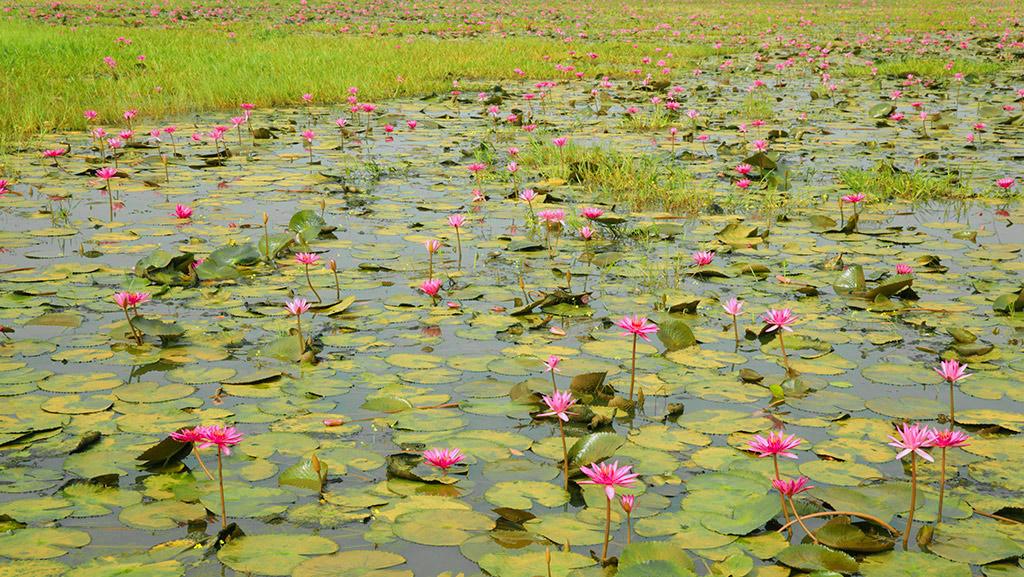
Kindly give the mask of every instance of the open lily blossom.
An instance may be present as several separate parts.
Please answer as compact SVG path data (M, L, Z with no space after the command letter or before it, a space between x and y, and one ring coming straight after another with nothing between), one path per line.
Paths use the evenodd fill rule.
M460 463L465 459L465 455L457 448L445 449L436 448L423 451L423 457L429 464L446 472L452 467Z
M539 417L555 416L565 422L569 421L569 417L572 413L568 410L578 401L572 397L572 392L564 391L558 391L549 396L542 397L543 403L548 407L549 411L536 415Z
M1024 543L1013 522L1021 486L1022 327L1024 36L1019 2L935 0L803 3L473 0L456 4L242 0L134 2L8 0L0 8L0 49L4 62L0 109L0 445L1 567L19 573L218 575L341 575L350 569L431 575L446 571L495 577L715 573L957 577L1012 572ZM510 527L548 544L507 549ZM193 546L150 549L186 533Z
M791 309L770 309L763 315L762 319L767 326L766 331L771 332L779 330L792 332L792 326L796 323L797 317Z
M934 446L935 432L931 428L917 424L904 423L897 428L898 438L893 436L889 436L890 441L889 445L900 449L895 458L901 459L911 453L914 453L929 462L934 461L933 457L922 449Z
M754 452L758 453L758 457L766 457L775 455L792 459L798 459L797 455L790 451L801 444L801 440L794 435L785 435L782 433L773 431L766 437L757 434L748 444L749 449Z

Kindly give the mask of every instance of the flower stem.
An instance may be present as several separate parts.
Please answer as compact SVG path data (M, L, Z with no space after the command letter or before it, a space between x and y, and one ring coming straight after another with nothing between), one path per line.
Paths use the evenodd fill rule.
M607 557L607 554L610 536L611 512L611 499L606 497L607 506L606 511L606 517L604 541L601 558L601 562L604 563Z
M221 505L221 512L222 530L227 528L225 495L223 477L222 454L221 450L218 446L217 456L218 464L218 470L219 486Z
M738 323L737 318L734 314L732 317L733 321L734 335L736 345L736 349L738 350L739 342L738 327Z
M567 493L569 489L568 484L569 480L568 465L568 453L563 421L559 417L558 419L560 433L563 449L563 463L564 485L564 489Z
M911 484L911 498L906 527L904 532L903 541L904 551L908 546L913 521L914 513L916 507L917 487L917 474L916 453L911 452L911 471L912 475Z
M198 463L210 480L215 480L212 474L207 467L203 461L200 455L199 451L197 447L193 447L193 452L195 456Z
M783 360L787 373L788 374L792 372L792 370L789 364L784 342L783 334L781 326L778 331L778 338L782 354Z
M786 504L785 496L780 492L780 499L785 520L788 526L791 523ZM778 456L773 454L772 456L775 470L775 480L781 480L779 464L778 463ZM790 528L789 533L789 538L792 539L792 531Z
M850 511L821 511L803 516L803 519L807 519L820 517L837 516L852 516L859 517L877 524L885 528L893 535L899 535L900 531L890 525L878 517L863 513ZM781 532L790 528L797 520L793 520L777 530L777 532Z
M946 480L946 462L947 448L942 446L941 451L940 487L938 506L938 514L936 524L941 524L942 520L942 516L944 499L944 492Z
M112 188L108 179L106 185L106 189L108 198L109 214L109 220L113 222L113 211L112 192Z
M950 431L953 427L955 422L954 391L954 382L950 380L949 385L950 413L950 418L949 427Z
M796 509L794 499L790 497L789 501L794 513L796 520L803 529L808 536L813 540L815 544L818 544L819 542L817 538L814 534L804 523L802 518Z
M461 236L458 228L456 228L457 243L458 261L458 265L461 270L462 255L461 240Z
M300 357L304 352L305 342L303 337L301 323L301 316L296 314L297 328L297 333L299 344Z
M631 525L631 512L627 512L627 545L631 543L631 536L632 532Z
M632 346L632 355L631 378L630 385L629 400L632 401L633 397L635 381L636 365L636 356L637 340L638 336L634 334Z
M558 390L555 378L554 369L549 372L551 373L551 377L553 388L553 392L557 394Z
M305 275L307 279L307 283L309 287L315 296L318 303L323 302L320 296L314 287L313 287L309 273L309 266L307 263L305 266Z
M133 323L131 318L128 313L127 309L124 309L125 316L133 336L136 341L138 345L142 345L142 336L136 328Z

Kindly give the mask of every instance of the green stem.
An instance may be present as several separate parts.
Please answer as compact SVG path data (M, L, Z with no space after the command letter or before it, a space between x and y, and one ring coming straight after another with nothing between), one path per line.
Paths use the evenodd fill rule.
M788 526L791 523L786 504L785 496L780 492L780 499L785 520ZM781 480L779 464L778 463L778 457L779 456L772 454L775 473L775 480ZM789 535L790 540L792 537L792 531L790 528Z
M611 512L611 499L606 497L607 503L604 542L602 551L601 562L604 563L607 558L607 554L610 536Z
M563 463L564 485L565 490L567 493L569 489L568 485L569 481L568 463L569 463L566 440L563 421L556 415L559 425L560 433L563 449Z
M938 516L936 521L936 525L941 524L942 520L944 497L944 491L946 480L946 462L947 448L942 446L941 451L940 488L938 506Z
M916 454L912 450L911 455L912 483L911 486L911 498L906 527L904 532L903 541L904 551L908 546L914 516L914 512L916 508L917 486L917 475Z
M297 333L299 344L300 357L305 352L304 347L305 346L304 339L302 334L301 319L301 315L296 315L297 327Z
M796 511L795 503L792 497L790 497L789 501L794 513L796 520L803 529L808 536L812 539L815 544L819 544L819 541L812 531L806 526L797 510Z
M307 279L307 283L309 287L315 296L319 304L322 300L320 296L314 287L313 287L309 273L309 265L305 263L305 275Z
M632 347L632 356L631 379L630 385L629 400L632 401L633 397L635 381L636 365L636 360L637 336L635 333L634 335Z
M203 461L200 455L198 447L193 447L193 452L195 456L198 463L210 480L215 480L212 474L207 467Z
M227 522L225 497L223 477L222 452L218 446L217 456L218 462L218 470L219 486L221 506L221 512L222 530L227 528Z

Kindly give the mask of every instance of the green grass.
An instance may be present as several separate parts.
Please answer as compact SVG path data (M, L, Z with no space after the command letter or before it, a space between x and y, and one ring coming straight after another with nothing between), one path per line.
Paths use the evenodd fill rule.
M988 76L1006 69L1008 65L1004 62L950 58L936 58L908 58L876 63L878 76L892 78L901 78L911 74L916 77L931 78L946 78L960 72L966 76ZM871 66L852 65L844 68L843 72L846 76L860 78L872 76ZM945 69L951 59L954 63L952 69Z
M970 197L974 195L968 183L962 182L959 176L953 173L939 174L930 174L922 171L904 172L894 168L889 163L879 163L874 169L847 169L840 171L838 176L841 184L853 192L865 194L873 199L888 200L893 199L916 202L943 199L960 199Z
M625 205L632 209L658 209L675 212L695 212L707 205L711 198L698 184L691 173L664 160L648 155L625 152L593 146L568 145L560 150L553 145L536 143L522 153L521 157L523 166L537 170L550 177L562 178L588 192L588 197L601 201Z
M549 74L542 56L565 53L564 44L551 39L516 37L442 40L428 36L403 39L298 34L282 30L259 30L254 28L238 32L234 40L208 24L172 30L87 28L70 31L41 25L0 23L0 66L5 76L0 93L0 138L21 138L37 133L86 126L81 113L86 109L98 110L100 123L116 123L126 108L137 108L143 117L151 118L195 111L237 108L240 102L252 102L262 107L299 105L301 93L312 92L319 103L344 102L349 86L358 86L361 101L372 101L397 96L426 94L451 90L453 80L484 79L497 82L518 78L513 71L517 66L534 78ZM610 55L593 69L614 65L614 59L633 59L639 49L622 43L594 43L587 48ZM112 40L123 33L133 39L130 48L117 48ZM116 76L101 60L109 54L118 61ZM139 53L146 54L146 67L137 67L133 59Z

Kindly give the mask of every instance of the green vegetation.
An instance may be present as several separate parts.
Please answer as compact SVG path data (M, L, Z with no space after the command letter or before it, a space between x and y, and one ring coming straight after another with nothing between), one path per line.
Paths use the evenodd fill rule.
M559 178L578 186L595 200L626 205L634 209L658 209L675 212L697 212L710 201L710 194L701 188L690 172L680 166L646 154L633 154L599 147L569 144L560 149L552 145L535 143L522 154L523 165L551 177Z
M904 172L887 163L879 163L874 169L843 169L838 174L840 182L854 193L862 193L877 199L894 199L906 201L923 201L939 199L958 199L973 196L971 188L955 173L931 174L922 171Z

